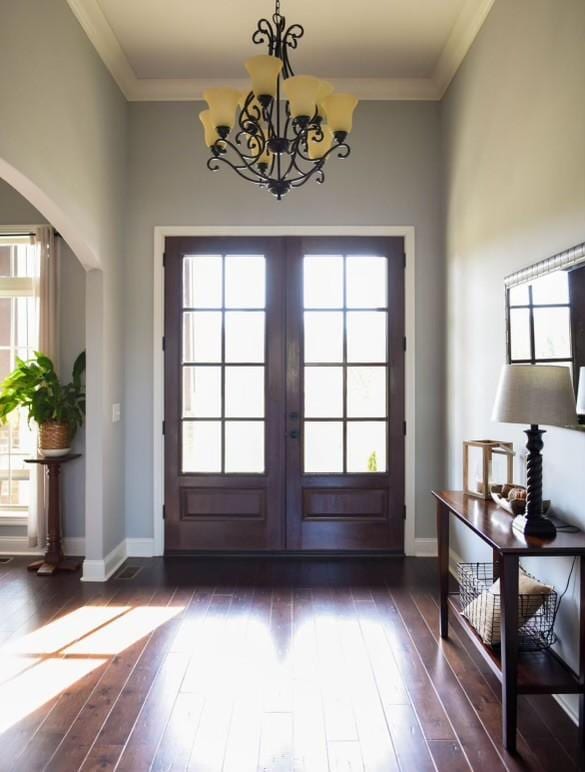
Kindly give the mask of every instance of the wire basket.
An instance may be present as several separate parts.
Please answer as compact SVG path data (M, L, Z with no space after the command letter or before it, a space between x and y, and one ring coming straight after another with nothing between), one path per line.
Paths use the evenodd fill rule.
M474 628L484 643L497 649L500 645L500 598L499 585L494 588L493 563L459 563L458 573L461 608L462 613ZM545 593L527 594L518 594L518 646L521 651L536 651L549 648L556 640L554 627L558 603L558 594L552 588Z

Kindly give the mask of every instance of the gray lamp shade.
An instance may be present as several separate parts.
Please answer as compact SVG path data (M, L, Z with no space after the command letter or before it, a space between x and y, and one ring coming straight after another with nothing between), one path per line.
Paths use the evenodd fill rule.
M577 413L580 415L585 415L585 367L580 367L579 372L578 394L577 399Z
M492 420L505 423L538 424L557 426L575 425L577 421L575 398L569 368L563 366L535 365L503 365L492 416Z

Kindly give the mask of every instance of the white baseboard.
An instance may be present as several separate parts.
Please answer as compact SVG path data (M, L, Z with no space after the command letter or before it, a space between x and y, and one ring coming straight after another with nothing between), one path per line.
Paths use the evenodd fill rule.
M0 555L21 555L38 556L43 554L44 550L37 547L31 547L28 542L28 537L24 536L5 536L0 538Z
M154 538L126 538L126 552L128 557L154 557Z
M415 538L415 557L437 557L437 538Z
M103 560L91 560L85 559L83 565L83 573L81 581L88 582L105 582L112 576L127 558L126 545L126 540L122 540Z
M574 705L569 701L568 695L561 694L559 695L552 695L555 700L577 727L579 722L578 711Z

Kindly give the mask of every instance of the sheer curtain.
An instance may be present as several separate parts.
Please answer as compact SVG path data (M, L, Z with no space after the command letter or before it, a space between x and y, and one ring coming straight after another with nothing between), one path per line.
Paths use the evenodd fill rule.
M41 226L36 229L35 246L37 254L33 281L34 295L36 301L38 330L39 351L50 357L58 372L59 358L58 310L58 242L55 238L53 229L49 226ZM33 463L31 477L31 502L28 521L28 538L29 546L44 549L46 541L46 501L47 495L44 468Z

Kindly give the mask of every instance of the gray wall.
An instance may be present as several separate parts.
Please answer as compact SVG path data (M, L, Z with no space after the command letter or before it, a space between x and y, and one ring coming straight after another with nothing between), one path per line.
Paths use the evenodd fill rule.
M1 0L0 48L2 63L0 70L0 101L2 117L0 136L0 174L24 194L59 229L80 259L95 269L87 274L88 395L86 516L88 529L88 557L99 560L124 538L123 493L123 425L111 423L111 402L121 402L123 376L122 289L123 279L123 234L125 211L127 103L64 0Z
M436 103L365 102L358 107L351 141L353 154L345 161L331 162L325 185L308 185L279 204L266 192L257 190L227 170L213 174L205 168L207 156L197 115L200 106L186 103L134 103L130 105L129 137L129 201L126 276L126 493L127 536L136 537L152 536L152 365L153 227L162 225L414 225L416 229L416 407L417 414L416 529L419 536L433 536L432 510L428 490L442 481L443 469L442 421L443 341L443 287L442 224L440 205L439 108Z
M515 441L517 451L523 446L522 427L491 424L490 417L499 371L505 359L504 278L507 274L585 240L585 3L581 0L498 0L449 90L442 109L445 162L446 232L448 285L447 362L448 469L450 486L461 487L461 441L466 439L490 436ZM545 492L561 515L585 528L585 434L550 428L545 436L544 462ZM577 640L575 633L576 599L572 594L564 600L559 627L562 651L575 665ZM563 588L570 567L568 561L551 559L528 566L533 572ZM477 559L482 554L473 538L459 534L454 546L463 557Z

